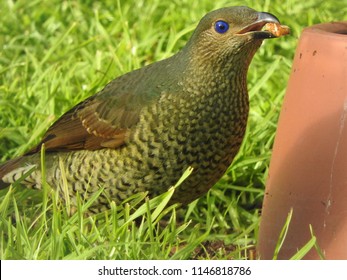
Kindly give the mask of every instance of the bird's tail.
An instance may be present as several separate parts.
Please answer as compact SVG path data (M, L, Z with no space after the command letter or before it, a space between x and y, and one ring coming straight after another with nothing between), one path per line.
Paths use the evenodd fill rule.
M11 183L4 181L3 179L7 174L21 166L23 161L23 157L19 157L8 161L1 165L0 166L0 189L3 189L9 186Z

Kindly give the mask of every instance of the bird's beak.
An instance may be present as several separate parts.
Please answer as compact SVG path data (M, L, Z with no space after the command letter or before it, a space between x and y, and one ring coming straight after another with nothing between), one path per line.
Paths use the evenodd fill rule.
M256 20L239 31L238 30L237 34L251 34L254 39L261 39L276 38L277 36L270 32L262 29L267 23L273 23L280 24L280 22L277 17L269 13L265 12L258 12L258 16Z

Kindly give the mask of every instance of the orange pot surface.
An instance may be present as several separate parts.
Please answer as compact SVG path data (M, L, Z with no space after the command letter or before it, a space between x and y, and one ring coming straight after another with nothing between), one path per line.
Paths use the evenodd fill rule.
M279 259L290 259L311 237L309 226L311 224L319 246L327 259L347 259L347 22L319 24L305 29L301 36L295 56L291 73L280 117L270 165L259 235L258 252L261 259L272 259L277 241L290 209L293 208L293 215L286 238L279 255ZM305 258L310 259L316 259L320 257L313 248Z

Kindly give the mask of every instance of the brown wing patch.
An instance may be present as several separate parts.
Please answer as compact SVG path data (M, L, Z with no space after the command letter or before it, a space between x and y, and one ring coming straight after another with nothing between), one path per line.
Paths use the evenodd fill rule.
M46 151L66 151L86 149L89 150L96 150L104 148L117 148L123 145L127 137L129 129L120 127L119 120L125 114L124 109L120 108L121 109L114 108L114 118L106 119L100 117L100 108L105 110L104 106L98 107L103 101L91 98L77 105L77 106L66 113L49 128L40 144L35 148L28 152L27 154L32 154L38 152L41 148L41 146L44 142ZM112 108L107 107L108 110L112 112Z

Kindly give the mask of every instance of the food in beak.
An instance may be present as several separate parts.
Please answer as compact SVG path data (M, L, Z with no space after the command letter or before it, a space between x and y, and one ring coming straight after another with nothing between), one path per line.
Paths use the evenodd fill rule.
M270 22L271 23L267 23L264 27L264 30L269 32L276 37L279 37L287 35L290 33L290 29L289 27L285 25L281 25L280 23Z

